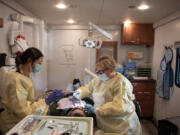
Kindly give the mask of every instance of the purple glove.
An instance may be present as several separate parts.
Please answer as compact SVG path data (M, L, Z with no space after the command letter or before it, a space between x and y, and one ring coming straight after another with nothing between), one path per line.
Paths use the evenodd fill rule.
M55 90L57 89L53 90L53 91L45 100L46 104L49 105L54 102L58 99L60 99L63 95L63 93L61 89L59 90Z

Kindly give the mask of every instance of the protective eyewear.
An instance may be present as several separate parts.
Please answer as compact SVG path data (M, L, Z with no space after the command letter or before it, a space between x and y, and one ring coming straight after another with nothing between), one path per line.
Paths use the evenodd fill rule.
M96 70L96 74L102 74L108 69L103 69L105 70Z

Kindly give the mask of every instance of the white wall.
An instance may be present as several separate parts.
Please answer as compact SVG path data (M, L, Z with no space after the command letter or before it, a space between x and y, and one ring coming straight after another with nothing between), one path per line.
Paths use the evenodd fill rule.
M77 39L87 33L83 30L76 31L72 30L54 30L49 32L49 39L51 40L49 46L49 51L48 70L48 83L49 89L65 89L69 82L70 84L76 76L82 80L83 80L83 76L84 72L83 73L84 68L90 68L90 63L89 59L90 53L90 49L82 47L78 45L78 41ZM75 46L74 47L75 50L73 54L74 64L64 64L62 57L65 55L63 51L62 52L64 46L68 46L69 45Z
M171 21L168 18L171 18L172 16L167 18L162 22L160 23L164 25L158 25L160 24L159 22L154 25L154 26L158 27L155 30L155 44L153 54L153 61L152 65L153 71L153 78L156 79L157 79L157 72L159 68L161 59L162 59L164 51L164 46L174 44L175 41L180 41L180 12L177 14L176 15L175 20ZM165 100L160 98L159 97L156 93L155 101L154 116L156 120L165 119L165 118L169 118L174 121L174 123L180 127L180 97L180 88L176 87L175 82L174 84L172 92L171 90L171 95L169 100ZM174 75L175 77L176 50L177 49L173 48L173 52L174 54L173 58L172 67L174 71ZM165 24L162 23L165 22L169 22ZM170 22L166 21L169 20Z
M48 74L48 88L51 89L65 89L68 84L72 82L72 81L75 77L79 77L82 82L84 79L84 72L83 70L85 67L90 69L94 72L95 69L96 51L95 49L90 49L79 46L78 41L78 39L82 36L88 35L87 34L87 26L80 26L76 25L76 26L69 25L67 26L49 26L50 31L49 32L49 36L48 36L50 40L49 43L49 47ZM122 64L123 62L127 61L127 52L130 51L142 51L144 55L143 59L136 62L151 62L152 58L152 49L153 47L138 46L122 45L120 43L120 33L121 29L120 26L113 25L115 26L99 26L109 32L113 35L113 41L118 41L118 62ZM74 58L75 56L76 61L75 65L63 65L61 64L62 58L62 54L60 54L62 50L62 46L65 45L69 45L67 44L71 44L75 46L75 48L76 52ZM107 41L107 39L105 38L101 38L105 41Z
M9 18L9 14L14 13L14 11L13 11L2 4L0 2L0 17L3 18L3 26L4 24L3 28L0 28L0 51L1 53L4 52L8 54L9 55L10 55L9 48L7 43L8 39L7 34L8 36L8 32L9 28L8 30Z
M46 29L45 28L41 29L39 28L42 27L44 27L43 23L42 26L40 25L36 25L36 27L37 28L33 29L33 33L35 33L34 37L35 38L31 40L31 41L35 40L34 41L32 44L32 46L39 48L42 52L44 56L43 59L43 61L41 71L35 74L34 73L33 80L36 88L36 92L38 96L39 95L43 93L45 89L46 91L48 87L47 84L48 86L47 80L48 76L47 75L47 69L48 71L47 67L48 51L47 52L48 44L48 33ZM43 32L40 32L41 31Z
M18 13L0 2L0 17L3 18L3 26L4 24L3 28L0 28L0 53L4 52L8 54L8 56L10 56L10 52L8 44L8 33L10 25L9 26L10 20L10 14L14 13ZM8 3L12 6L14 6L14 8L18 8L18 10L27 15L32 16L32 14L13 1L7 0L6 1L2 0L6 3Z
M22 7L13 1L6 0L5 3L18 10L19 11L16 11L10 8L4 4L0 2L0 17L3 18L3 22L4 24L3 28L0 28L0 53L4 52L9 56L7 57L11 57L10 49L8 45L8 34L10 26L11 19L10 18L10 14L15 13L19 13L19 12L25 15L32 16L33 16L32 14ZM24 34L29 46L33 46L38 47L40 46L39 40L40 42L40 36L38 36L40 31L38 24L36 27L32 24L25 23L24 26ZM33 78L35 82L35 85L37 89L37 94L42 93L42 89L43 91L46 87L47 89L47 58L45 53L45 58L42 71L37 75L34 77ZM47 50L47 32L48 31L44 30L44 37L43 35L44 45L43 43L44 48L41 47L42 52L43 51Z

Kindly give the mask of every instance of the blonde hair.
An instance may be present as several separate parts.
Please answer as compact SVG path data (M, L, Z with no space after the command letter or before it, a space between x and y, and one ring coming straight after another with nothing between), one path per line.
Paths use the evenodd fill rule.
M103 68L110 70L112 72L116 71L116 64L115 60L111 57L107 55L102 55L104 56L100 56L96 62L96 65L101 64L105 67Z

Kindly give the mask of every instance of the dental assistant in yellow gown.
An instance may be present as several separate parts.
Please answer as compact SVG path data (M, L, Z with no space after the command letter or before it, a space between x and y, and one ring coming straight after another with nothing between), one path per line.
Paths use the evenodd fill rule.
M133 103L134 96L132 92L133 88L129 80L124 77L124 76L117 72L115 72L116 68L116 65L115 60L108 56L102 56L97 60L96 67L96 73L100 76L90 81L90 83L83 87L78 88L79 94L79 98L83 98L92 95L93 99L95 103L95 110L97 122L97 128L100 129L95 132L95 135L140 135L142 134L141 127L140 123L135 111L135 107Z
M47 108L47 107L44 100L42 99L35 101L36 96L35 95L35 88L32 80L30 76L30 73L34 73L39 72L41 68L41 64L43 60L43 55L39 49L31 47L26 50L22 54L17 56L16 59L16 63L17 71L15 72L10 72L6 74L5 83L5 87L3 91L2 102L2 104L5 110L1 113L0 114L0 129L3 134L4 134L8 131L27 115L30 115L34 113L40 108Z

